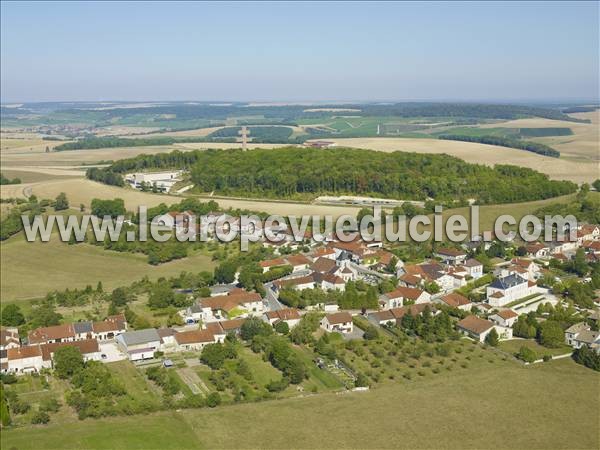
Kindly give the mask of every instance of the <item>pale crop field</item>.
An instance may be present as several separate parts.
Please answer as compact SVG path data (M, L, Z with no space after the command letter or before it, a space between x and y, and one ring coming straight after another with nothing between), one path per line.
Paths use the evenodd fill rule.
M446 154L460 158L468 162L492 166L496 164L510 164L530 168L546 174L553 179L563 179L578 182L590 182L598 178L598 163L590 161L575 161L548 157L521 150L478 143L431 139L409 138L350 138L346 139L332 139L338 146L359 148L389 152L399 151L432 154Z
M129 158L142 154L167 153L173 151L174 148L169 146L153 146L151 147L132 147L101 149L75 150L70 151L52 152L48 153L31 151L11 152L6 153L2 150L2 167L21 166L73 166L85 164L94 164L99 162Z
M521 119L479 126L482 128L496 128L500 127L515 128L539 128L562 127L570 128L574 134L569 136L557 136L551 137L529 138L527 139L537 142L543 143L552 147L561 152L561 158L572 160L591 161L600 161L600 109L593 112L571 114L571 116L580 119L588 119L593 122L589 124L538 118Z
M13 154L32 153L37 154L44 153L47 146L50 150L63 143L62 141L46 141L34 136L19 138L14 138L2 136L0 139L0 151L3 157L7 154Z
M44 153L43 150L39 151L31 150L26 146L17 152L15 149L6 151L2 150L1 157L2 168L36 166L41 167L91 165L106 161L113 161L130 158L143 154L151 154L168 153L174 150L189 151L200 149L218 149L241 148L241 143L182 143L169 146L152 146L78 150ZM282 147L282 144L257 144L249 143L249 148L264 148L269 149Z
M133 211L140 205L151 207L156 206L161 203L170 204L180 202L184 197L172 195L146 193L132 189L106 185L82 178L45 181L36 183L27 183L20 185L1 185L1 198L25 197L33 194L40 198L54 199L60 192L65 192L72 206L83 204L88 208L93 198L106 199L122 198L128 210ZM214 200L223 208L245 209L273 214L288 215L294 214L299 215L308 214L331 215L335 217L345 214L356 215L360 208L345 206L332 206L280 201L224 198L199 197L200 201Z

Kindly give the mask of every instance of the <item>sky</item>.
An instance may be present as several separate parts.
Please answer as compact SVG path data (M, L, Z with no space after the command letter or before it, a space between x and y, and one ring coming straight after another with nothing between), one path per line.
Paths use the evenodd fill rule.
M599 2L535 2L531 3L443 2L396 3L388 2L275 3L107 2L1 2L1 99L2 103L40 101L183 100L212 101L376 101L425 100L500 101L599 101Z

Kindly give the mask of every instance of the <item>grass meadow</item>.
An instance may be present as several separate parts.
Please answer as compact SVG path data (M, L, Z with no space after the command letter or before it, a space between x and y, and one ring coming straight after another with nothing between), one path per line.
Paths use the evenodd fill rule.
M566 359L527 367L510 360L452 373L389 383L365 393L325 393L272 401L224 406L212 409L172 411L148 415L79 421L73 418L49 425L11 429L2 431L2 447L22 449L93 448L141 448L145 449L184 448L442 448L569 448L592 449L600 445L597 429L600 407L598 392L599 375Z
M30 243L20 234L0 244L1 278L0 294L3 302L45 296L47 292L55 289L62 290L66 288L84 288L89 284L94 286L101 280L106 291L121 286L128 285L146 275L151 279L177 275L183 271L199 272L205 270L212 271L214 264L209 257L201 253L191 253L189 257L156 266L149 265L145 255L109 251L87 244L69 245L59 241L56 235L46 244L38 241Z

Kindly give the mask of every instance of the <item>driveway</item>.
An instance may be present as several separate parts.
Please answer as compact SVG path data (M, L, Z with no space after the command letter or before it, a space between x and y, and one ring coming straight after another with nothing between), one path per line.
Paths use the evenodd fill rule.
M344 340L363 339L364 331L356 326L354 326L353 329L352 333L342 333Z
M103 362L113 362L122 360L127 359L127 356L119 350L116 343L112 342L107 342L103 343L99 343L100 353L106 355L106 359L102 359Z

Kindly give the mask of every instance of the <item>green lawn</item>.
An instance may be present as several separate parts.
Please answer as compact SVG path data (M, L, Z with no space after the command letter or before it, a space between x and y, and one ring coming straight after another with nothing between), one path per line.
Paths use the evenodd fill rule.
M263 361L261 354L257 354L253 352L247 347L242 347L238 357L246 361L253 375L253 379L260 385L264 386L270 382L281 378L281 373L268 362Z
M319 391L328 390L336 390L344 388L342 381L330 372L329 371L318 368L313 361L314 357L317 356L304 347L296 346L293 348L303 361L308 369L309 379L302 384L309 391L315 388Z
M597 430L600 407L598 392L600 375L569 360L560 360L531 366L524 366L510 361L438 377L422 378L416 381L399 381L367 392L339 395L326 393L307 397L221 407L214 409L188 410L150 415L86 421L2 431L2 448L145 448L325 448L566 448L596 449L600 444Z
M560 355L572 352L573 350L571 347L565 344L557 348L549 348L542 346L533 340L517 339L511 339L513 340L501 341L499 344L498 348L508 353L513 354L518 353L521 347L524 346L534 350L540 360L545 354L556 355Z
M127 394L136 399L137 400L142 400L154 406L159 406L161 401L156 392L150 385L150 383L142 373L129 361L125 360L107 364L117 380L125 387Z
M156 266L149 265L145 255L106 251L99 247L86 244L69 245L52 238L48 243L37 242L29 243L20 234L0 244L1 273L0 295L3 302L45 296L48 291L69 288L83 288L89 284L95 287L98 281L102 281L105 289L113 289L119 286L128 285L146 275L151 279L176 275L183 271L199 272L203 270L211 271L215 264L203 253L194 253L190 257Z
M138 449L142 450L155 449L203 448L189 425L182 420L181 415L174 412L169 412L144 416L130 416L99 420L88 420L66 424L32 427L25 429L3 430L1 437L3 449L25 449L29 448L44 449Z

